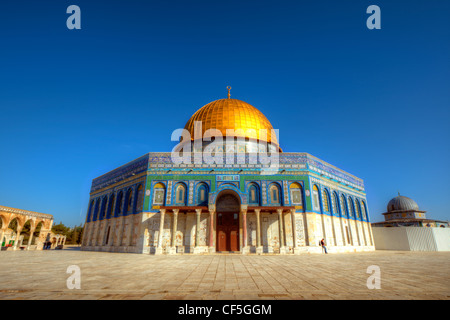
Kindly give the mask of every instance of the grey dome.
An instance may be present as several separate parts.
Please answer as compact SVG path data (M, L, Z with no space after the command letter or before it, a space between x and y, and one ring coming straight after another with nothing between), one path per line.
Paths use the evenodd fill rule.
M419 211L419 207L415 201L407 197L400 195L390 200L387 206L387 210L388 212L397 211L409 211L413 210L415 211Z

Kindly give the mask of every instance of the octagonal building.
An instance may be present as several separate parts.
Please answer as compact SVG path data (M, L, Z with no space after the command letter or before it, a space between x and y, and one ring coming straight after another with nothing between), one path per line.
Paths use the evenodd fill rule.
M374 250L372 232L363 180L333 166L307 153L283 153L271 123L257 108L241 100L231 99L229 94L227 99L220 99L203 106L186 122L185 131L189 138L183 137L173 152L161 153L149 153L101 176L92 181L81 250L154 254L214 254L225 252L248 254L278 253L283 254L320 253L319 240L324 239L329 252L350 252ZM174 162L173 153L182 151L190 157L190 162ZM227 144L216 137L220 134L226 135L231 129L233 134ZM213 154L214 163L203 160ZM269 165L260 159L272 161Z

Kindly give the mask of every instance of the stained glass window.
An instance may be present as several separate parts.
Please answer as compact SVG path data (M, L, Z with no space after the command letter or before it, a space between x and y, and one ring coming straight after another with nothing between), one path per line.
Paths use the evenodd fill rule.
M165 192L165 188L163 184L159 183L154 186L153 204L157 205L161 205L164 204Z
M345 197L342 194L341 199L341 206L342 214L343 216L347 216L348 214L348 210Z
M319 197L319 191L317 186L315 184L313 187L313 206L314 210L318 211L320 210Z
M328 194L326 190L323 190L323 206L324 212L328 212L330 211L329 208L329 199Z
M280 202L279 197L279 189L276 185L272 185L270 188L271 200L272 203L278 203Z
M300 184L296 183L292 183L290 187L291 193L291 200L292 204L294 204L298 206L302 206L303 204L302 192L302 188Z
M338 202L339 201L336 193L334 193L332 204L333 208L333 214L335 215L339 215Z

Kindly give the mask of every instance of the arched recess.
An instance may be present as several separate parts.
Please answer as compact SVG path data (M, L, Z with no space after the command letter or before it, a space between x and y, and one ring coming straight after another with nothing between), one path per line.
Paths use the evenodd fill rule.
M57 237L52 237L50 241L51 241L51 249L54 249L56 247L58 239Z
M115 195L113 194L111 195L110 195L108 204L108 208L107 212L106 219L110 219L111 218L114 206Z
M268 196L269 202L270 204L275 205L282 205L281 186L277 183L273 182L268 186L269 198Z
M164 205L166 196L165 195L165 191L166 189L164 184L162 183L157 183L153 188L153 202L152 200L153 205Z
M335 190L333 193L333 215L334 215L339 218L340 233L340 237L342 241L342 245L345 245L349 242L346 240L346 236L345 229L342 217L343 217L343 209L340 203L338 194Z
M131 188L129 188L126 193L125 203L125 207L124 214L126 216L132 213L133 209L133 205L132 201L133 195L133 189Z
M333 214L338 217L341 217L341 210L339 202L339 198L337 192L333 192L333 204L332 206L333 210Z
M323 188L322 193L322 213L325 213L322 216L323 233L327 240L331 245L337 245L337 240L335 227L334 218L332 214L332 206L330 194L327 188ZM327 216L330 215L330 217ZM332 242L329 241L332 240Z
M302 185L300 183L294 182L289 186L290 192L291 202L292 204L300 209L304 209L303 202L304 204L304 194Z
M197 193L196 191L197 199L197 205L202 206L207 206L208 204L208 199L209 189L207 184L205 183L199 183L197 187Z
M43 241L40 239L41 235L41 231L44 227L44 222L42 221L38 221L36 225L32 240L31 245L36 245Z
M186 205L187 193L187 188L185 184L181 182L178 182L174 187L174 197L175 205L180 206L184 206Z
M359 200L356 197L355 199L355 208L356 218L359 220L361 220L361 208Z
M6 227L7 220L5 216L0 214L0 230L4 228L5 227Z
M99 220L101 220L105 219L106 215L107 207L107 200L108 200L107 196L104 196L102 199Z
M5 238L4 232L7 226L6 223L7 223L6 218L6 217L0 214L0 249L1 251L1 247L5 245L5 243L4 243L6 239Z
M248 188L248 199L249 205L258 206L260 205L260 190L259 185L255 183L251 183Z
M312 193L313 209L313 210L318 211L320 211L320 203L319 192L319 188L317 185L313 185Z
M357 220L356 215L355 206L355 202L354 202L352 197L350 196L348 196L349 210L349 217L353 219ZM356 220L354 223L355 228L356 240L356 245L361 245L361 241L360 238L358 224ZM355 241L352 241L352 244L355 245ZM350 224L351 220L349 220L349 222Z
M116 201L115 208L115 217L117 217L121 216L123 209L122 203L123 201L123 190L119 191Z
M342 217L343 217L347 218L348 216L348 207L345 196L343 195L341 195L341 211Z
M362 221L364 221L361 204L359 200L356 198L355 197L356 207L357 217L360 222L361 232L363 237L361 240L361 245L366 245L368 244L367 240L366 231L364 225Z
M240 197L235 191L227 189L219 193L216 198L216 213L217 217L216 228L216 251L220 252L223 251L240 251L239 231L240 211Z
M88 213L87 222L91 222L93 213L94 204L94 200L91 200L89 207Z
M22 245L28 245L30 240L31 232L34 228L34 221L30 219L28 219L24 224L22 229L21 234L23 237L22 241Z
M136 190L135 201L133 212L134 213L142 212L143 208L144 192L142 184L139 184Z
M364 221L368 222L367 208L366 204L364 200L361 200L361 204L362 218Z
M322 192L322 212L325 213L330 213L330 198L328 190L325 187Z
M98 219L99 212L100 208L100 203L101 199L99 198L97 198L95 202L94 210L93 221L97 221Z
M20 237L22 229L25 223L24 219L19 216L13 216L10 221L8 225L8 229L10 229L9 239L5 245L8 246L8 245L16 247L19 245Z
M341 213L342 217L346 219L345 231L345 235L346 243L352 245L353 245L353 238L351 230L351 226L349 218L349 209L346 198L344 194L341 194Z
M354 218L354 205L353 200L349 195L348 198L348 210L349 218Z

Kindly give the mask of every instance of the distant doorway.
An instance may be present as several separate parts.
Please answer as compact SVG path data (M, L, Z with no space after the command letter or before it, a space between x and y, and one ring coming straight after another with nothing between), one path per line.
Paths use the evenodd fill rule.
M216 203L217 217L217 228L216 251L239 251L239 215L240 207L239 200L232 194L227 193L220 196L219 197Z

